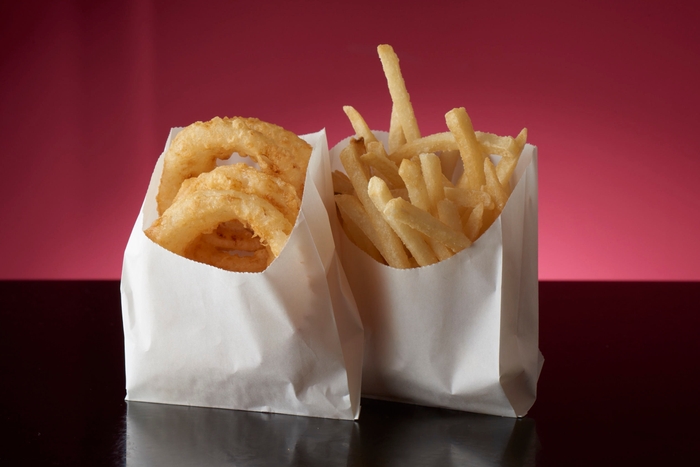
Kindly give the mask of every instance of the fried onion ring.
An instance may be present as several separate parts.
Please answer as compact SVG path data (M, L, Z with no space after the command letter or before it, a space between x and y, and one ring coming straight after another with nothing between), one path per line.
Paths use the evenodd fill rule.
M185 128L175 137L164 155L163 170L156 199L159 217L145 232L149 238L171 252L190 259L224 269L240 272L262 272L277 257L288 240L299 213L305 178L312 147L296 135L278 126L252 118L235 117L222 119L217 117L208 122L197 122ZM234 153L250 158L257 163L257 167L241 163L217 166L217 159L227 159Z
M243 131L242 124L248 127L247 135L251 149L256 148L248 155L260 165L262 157L266 157L270 165L264 171L277 175L297 189L297 196L302 197L304 184L309 158L311 154L311 146L292 132L286 130L279 126L253 118L239 118L235 125ZM269 147L258 142L262 140L261 136L268 138L283 151L264 152Z
M277 176L293 186L299 198L301 198L311 147L296 135L274 124L263 122L257 119L237 117L224 119L217 117L207 122L197 122L185 128L176 135L164 156L164 164L158 193L156 198L159 216L163 214L172 203L184 181L215 169L217 159L228 159L234 153L253 159L264 173Z
M266 269L273 257L267 249L262 247L253 251L248 255L242 255L220 249L206 241L195 241L188 246L185 250L183 256L195 261L211 265L226 270L240 272L261 272Z
M220 226L213 233L203 234L199 239L221 250L253 252L263 248L263 246L258 237L255 237L253 232L245 228L234 234L230 234L221 230Z
M293 186L277 177L259 171L252 167L242 163L220 166L209 172L203 173L196 177L185 180L174 200L175 202L181 197L186 196L195 191L206 190L234 190L249 194L255 194L265 199L278 209L292 224L296 220L301 202Z
M222 223L235 219L239 220L253 231L255 235L261 238L265 246L269 247L272 254L277 257L286 243L292 230L293 226L277 208L262 197L234 190L204 190L194 191L181 197L166 210L145 232L149 238L163 247L176 254L184 256L186 248L203 233L211 233Z

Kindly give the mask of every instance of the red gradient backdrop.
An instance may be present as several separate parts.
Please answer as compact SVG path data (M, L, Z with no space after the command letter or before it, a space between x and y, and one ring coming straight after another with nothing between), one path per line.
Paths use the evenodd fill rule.
M256 116L304 134L326 127L330 146L352 132L340 107L354 105L375 129L387 129L391 104L375 48L379 43L391 43L398 53L422 132L445 131L444 113L456 106L466 107L477 129L513 135L526 125L532 143L539 147L540 201L540 278L550 280L700 280L700 187L700 157L696 137L700 123L700 10L691 2L574 1L388 2L355 1L342 6L328 1L277 2L177 1L98 1L3 2L0 8L0 136L4 174L0 189L0 279L114 279L120 276L123 250L169 128L217 116Z

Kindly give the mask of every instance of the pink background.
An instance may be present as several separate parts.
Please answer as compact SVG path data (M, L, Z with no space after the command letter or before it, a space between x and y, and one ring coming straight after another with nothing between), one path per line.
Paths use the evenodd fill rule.
M698 132L700 125L700 12L691 2L574 1L524 2L379 2L355 1L342 6L326 1L285 2L131 1L2 2L0 9L0 136L4 177L0 187L0 279L117 279L120 275L123 251L155 163L171 127L219 116L256 116L302 134L327 128L330 146L352 132L341 105L354 105L375 129L387 129L391 104L375 46L390 43L397 51L423 134L445 130L444 113L454 107L465 106L478 130L514 135L525 125L540 154L540 278L550 280L700 280L700 206Z

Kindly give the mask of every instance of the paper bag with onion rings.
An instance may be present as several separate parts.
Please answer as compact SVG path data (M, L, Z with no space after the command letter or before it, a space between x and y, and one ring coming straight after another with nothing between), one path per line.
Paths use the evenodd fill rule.
M293 200L297 195L283 190L254 201L253 209L247 202L247 191L277 183L242 168L230 169L245 176L212 180L228 169L200 168L186 176L179 193L171 193L169 204L184 203L177 212L158 207L157 196L166 153L157 162L146 196L125 251L121 288L125 344L127 400L281 413L343 419L357 419L359 407L363 331L356 306L336 252L336 244L327 210L333 205L326 136L324 131L300 137L312 146L308 169L301 179L291 180L302 189L298 214L290 217L283 207L269 209L249 223L251 210L274 204L288 195ZM226 266L225 253L203 236L214 236L225 242L241 233L243 227L266 258L260 272L232 272L200 261L211 259L222 267ZM143 232L155 225L166 225L166 230L174 225L189 231L189 245L156 244ZM290 223L289 232L266 231L271 212L282 212L282 221ZM211 203L226 201L230 213L210 220ZM265 172L270 160L260 158L256 171ZM180 129L172 130L165 147L169 148ZM227 239L216 224L222 225L233 237ZM194 244L205 252L191 253ZM240 163L232 159L216 165ZM148 233L160 243L163 237ZM207 218L203 221L196 220L197 213ZM246 261L243 254L233 262ZM177 216L194 216L183 220Z
M341 260L356 299L365 330L366 343L362 387L363 396L504 416L524 416L534 402L542 358L538 348L537 198L537 149L525 143L525 129L515 138L475 132L463 107L446 112L446 132L421 137L395 54L389 46L378 47L393 102L390 132L372 132L354 107L344 107L356 135L338 143L331 152L338 215L344 230L340 243Z

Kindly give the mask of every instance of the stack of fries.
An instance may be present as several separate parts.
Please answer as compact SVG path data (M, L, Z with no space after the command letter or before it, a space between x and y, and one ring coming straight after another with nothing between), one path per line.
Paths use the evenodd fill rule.
M515 138L474 131L470 118L464 108L451 109L445 116L448 132L422 137L399 66L399 60L390 45L379 45L378 50L393 103L387 150L369 128L359 112L347 105L343 108L356 134L339 156L346 173L333 171L335 198L344 232L357 246L378 261L396 268L408 268L429 265L448 258L468 247L484 233L503 210L511 190L510 180L527 138L527 130L523 129ZM463 163L463 171L456 170L460 157Z

